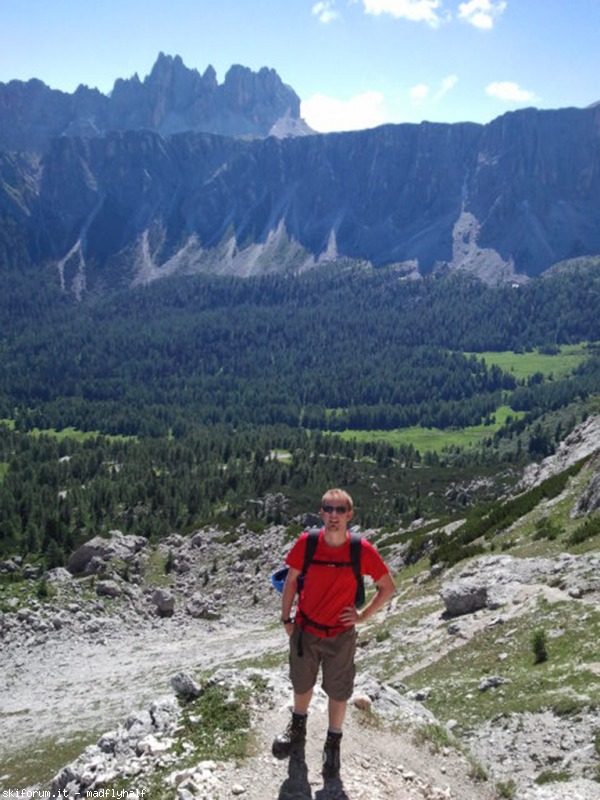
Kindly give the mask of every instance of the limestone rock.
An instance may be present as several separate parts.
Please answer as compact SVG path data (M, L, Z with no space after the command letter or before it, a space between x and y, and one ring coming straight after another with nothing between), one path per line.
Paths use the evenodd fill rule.
M600 415L591 417L575 429L562 441L554 454L546 458L539 464L533 463L527 467L520 485L520 489L527 489L539 484L548 478L563 471L583 458L592 454L600 448Z
M579 517L585 515L589 515L600 509L600 457L596 457L595 462L597 469L590 479L588 484L581 495L572 512L572 517Z
M115 580L105 580L98 583L96 589L97 596L103 596L111 598L119 597L122 592L120 585Z
M186 610L187 614L195 618L211 619L215 619L219 617L219 612L209 598L199 593L194 593L186 604Z
M152 600L158 611L161 616L172 616L175 608L175 598L171 592L163 588L157 588L152 594Z
M97 536L82 545L74 551L68 559L67 568L73 575L85 572L89 574L98 572L100 563L118 559L129 561L143 548L147 545L147 539L141 536L127 536L118 531L111 531L108 538Z
M171 685L177 696L181 697L185 700L189 700L198 697L202 694L203 690L202 686L195 681L188 673L179 673L171 678Z
M447 616L454 617L472 613L486 607L488 599L488 592L486 586L478 582L471 580L465 580L452 583L444 586L440 593L446 608Z

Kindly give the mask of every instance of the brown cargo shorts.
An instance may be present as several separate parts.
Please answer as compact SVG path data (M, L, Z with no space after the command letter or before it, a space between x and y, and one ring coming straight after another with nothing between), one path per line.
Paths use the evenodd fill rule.
M289 663L290 667L290 677L294 691L298 694L304 694L316 685L319 668L322 667L322 689L334 701L347 701L352 695L356 670L354 660L357 635L354 626L333 637L323 638L302 630L296 625L290 639ZM302 656L298 652L298 640L302 635Z

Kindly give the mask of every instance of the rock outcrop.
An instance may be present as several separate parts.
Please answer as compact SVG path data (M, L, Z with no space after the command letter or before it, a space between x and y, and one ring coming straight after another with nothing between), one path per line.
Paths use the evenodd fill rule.
M120 531L110 531L107 538L98 536L88 541L75 550L68 559L67 568L73 574L94 574L104 571L109 561L120 560L129 564L133 561L135 557L149 542L142 536L123 535Z
M577 556L564 553L556 558L517 558L510 556L485 556L474 560L467 565L454 568L445 579L440 593L448 617L458 617L476 612L484 608L494 610L508 605L521 603L534 587L538 588L552 584L554 588L572 598L580 598L586 595L600 592L600 556L596 553Z
M581 425L577 426L560 444L555 453L539 463L532 463L526 469L522 480L519 487L524 490L540 484L545 480L567 469L581 460L590 456L599 450L600 436L600 416L592 416Z
M173 741L168 736L174 729L182 712L175 698L168 696L154 702L148 711L132 713L124 723L101 737L95 745L90 745L79 759L63 768L53 779L49 796L55 798L59 797L106 796L99 793L118 778L139 774L156 767L157 757L171 748Z

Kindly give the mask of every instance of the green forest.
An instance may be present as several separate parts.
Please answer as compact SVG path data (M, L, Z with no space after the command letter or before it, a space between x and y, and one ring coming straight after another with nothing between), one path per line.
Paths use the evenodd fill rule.
M596 261L582 262L554 270L522 286L489 287L468 276L430 275L419 281L406 280L395 270L345 263L299 275L247 278L196 276L166 278L149 285L75 298L60 288L55 272L30 268L0 272L0 420L0 545L0 552L43 556L47 565L60 565L78 542L114 528L155 538L211 523L231 529L239 524L295 523L305 511L315 510L323 488L336 483L356 494L358 523L368 526L398 525L427 512L452 515L459 507L445 492L450 482L550 453L600 392L600 269ZM496 409L507 405L516 413L474 453L451 450L440 458L406 446L352 439L352 431L390 431L417 425L451 430L491 422ZM521 379L477 355L490 351L558 353L562 345L585 342L585 356L571 375L534 374ZM74 428L82 434L60 438L49 432Z
M567 380L520 385L497 366L486 367L475 353L490 350L526 350L537 346L548 349L565 343L600 341L600 274L597 268L562 271L517 288L506 286L492 289L471 278L427 278L422 281L402 281L394 271L341 267L321 273L248 279L193 277L161 280L144 287L76 300L60 292L54 276L28 271L24 279L6 281L0 300L2 371L0 377L0 417L15 420L19 430L72 427L116 435L183 436L197 425L278 425L325 430L393 429L416 425L445 428L478 424L508 396L514 410L532 411L562 405L586 392L595 391L600 381L598 362L593 350L578 374Z

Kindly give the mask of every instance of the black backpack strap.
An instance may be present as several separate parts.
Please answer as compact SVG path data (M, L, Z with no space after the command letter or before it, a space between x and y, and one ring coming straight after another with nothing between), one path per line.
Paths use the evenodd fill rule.
M356 533L350 533L350 557L353 570L357 581L360 581L361 577L361 557L362 537Z
M356 601L356 605L359 609L365 602L365 596L364 581L361 574L361 559L362 537L356 533L350 533L350 554L351 562L357 583Z
M307 539L303 567L299 578L304 578L308 568L312 561L317 546L320 533L320 529L313 529L309 530Z

